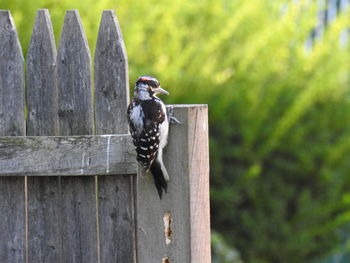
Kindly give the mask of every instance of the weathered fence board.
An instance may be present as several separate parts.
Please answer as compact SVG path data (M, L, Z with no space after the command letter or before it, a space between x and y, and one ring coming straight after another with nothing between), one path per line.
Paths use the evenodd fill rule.
M116 16L112 10L104 10L102 17L96 47L94 59L95 79L95 107L96 129L97 134L128 133L128 125L126 115L126 111L129 100L129 89L128 66L127 56L122 36Z
M207 228L201 235L202 227L197 228L197 224L208 226L209 222L208 211L204 212L199 211L196 206L197 202L202 207L208 206L208 195L200 196L195 191L198 187L198 182L202 182L206 190L209 180L208 160L201 155L207 155L207 149L202 148L203 154L194 149L200 142L204 148L208 141L207 130L197 131L207 127L206 118L207 111L206 106L184 105L174 105L174 114L182 123L171 126L168 145L164 153L164 160L170 176L168 191L160 201L154 188L152 176L139 177L137 193L137 207L138 263L157 262L201 262L206 263L210 262L210 234ZM203 249L204 255L197 254L197 246ZM203 168L194 166L200 161ZM204 196L204 200L196 199ZM198 120L204 121L198 124Z
M57 55L54 35L48 10L39 10L37 13L26 61L27 68L26 72L27 80L27 104L28 110L27 131L27 135L46 136L51 135L53 136L58 134L58 120L57 116L58 102L57 97L58 93L57 86L57 72L56 59Z
M91 61L90 52L84 30L77 10L68 10L64 20L64 25L61 34L59 43L57 61L59 96L59 108L58 112L59 116L59 127L60 135L83 135L92 134L93 130L93 118L91 89L92 89Z
M117 20L112 10L107 10L103 12L97 41L94 62L95 60L95 122L97 134L124 133L128 132L126 117L126 110L129 99L127 58L122 37ZM137 171L134 169L134 176L102 176L98 177L98 193L99 225L104 227L99 227L100 253L100 259L101 263L112 262L134 262L136 257L135 246L135 227L134 204L134 182ZM136 165L135 156L133 156L134 165Z
M167 192L160 200L155 188L151 174L138 178L137 200L138 244L138 263L157 262L162 262L162 259L169 258L169 262L190 262L190 225L188 219L190 218L189 197L188 159L189 159L187 148L188 136L186 132L188 127L187 120L187 110L183 109L179 110L175 109L175 117L183 123L176 126L172 125L170 131L168 145L164 152L164 162L169 173L170 179ZM172 221L170 225L171 229L170 243L166 244L164 216L168 213ZM171 153L167 150L171 148ZM181 163L177 160L183 160Z
M197 262L210 263L211 259L210 230L210 212L209 189L209 159L208 122L208 106L198 106L188 108L188 137L189 167L190 205L191 242L191 262Z
M24 102L24 61L15 26L13 20L9 11L0 10L0 136L12 136L25 135ZM5 178L0 177L0 231L1 235L0 242L0 262L25 262L25 208L24 177Z
M61 216L60 211L60 184L59 177L36 177L32 176L27 178L28 204L28 262L44 263L45 262L60 262L60 256L61 252L60 245L61 241L60 220Z
M62 250L61 252L62 262L79 262L83 263L88 262L94 263L98 262L97 245L97 239L96 204L95 181L93 176L87 177L61 177L61 218L62 230L61 234L62 240Z
M28 117L27 118L27 135L34 136L53 136L58 134L58 106L57 73L56 61L57 55L53 31L48 10L38 10L32 34L26 62L27 67L26 76ZM39 263L50 262L60 262L60 246L61 242L60 233L60 181L58 177L27 177L28 219L28 262L35 262ZM20 163L22 168L27 167L27 171L35 172L39 167L43 168L43 172L47 173L46 170L53 170L42 166L43 158L47 156L53 156L53 150L47 148L48 152L38 155L27 149L27 153L14 153L14 155L25 157L27 159L16 159L12 160L12 164L18 164L14 167L18 168ZM10 168L10 164L2 163L0 167L5 167L4 172ZM22 140L21 147L31 144ZM46 144L40 141L36 146ZM53 161L48 161L51 166ZM8 148L6 152L12 152ZM35 144L36 139L31 142ZM26 163L32 166L28 167Z
M1 60L0 67L0 97L1 101L0 114L0 135L2 136L6 135L11 136L25 135L24 101L24 59L14 23L11 15L9 11L0 11L0 56Z
M47 137L43 136L37 137L0 137L0 176L74 176L95 175L118 174L135 174L137 170L134 148L130 135L102 135L100 136L63 136Z
M59 44L57 62L58 77L59 135L85 135L92 134L93 130L93 125L91 83L91 63L90 52L78 12L75 10L69 10L66 14ZM62 248L61 254L63 262L97 262L98 258L97 235L97 209L96 204L95 181L93 177L61 177L61 216L62 220L61 233L63 239L61 244Z

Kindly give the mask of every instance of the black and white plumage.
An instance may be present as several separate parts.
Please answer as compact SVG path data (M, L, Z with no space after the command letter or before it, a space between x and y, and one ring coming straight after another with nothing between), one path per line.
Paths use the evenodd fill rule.
M167 192L167 181L169 180L169 176L163 162L162 157L163 150L167 143L169 124L164 103L155 95L160 94L169 94L168 92L161 88L158 80L150 76L142 76L137 79L134 91L134 97L128 108L127 113L130 130L137 153L137 160L142 167L144 175L150 170L153 175L156 188L161 199L163 191Z

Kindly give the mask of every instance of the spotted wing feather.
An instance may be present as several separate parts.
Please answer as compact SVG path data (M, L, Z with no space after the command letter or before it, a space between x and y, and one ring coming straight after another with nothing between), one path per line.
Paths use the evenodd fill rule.
M144 168L147 171L157 156L160 140L159 126L165 119L165 114L162 110L159 100L154 99L138 102L140 103L134 102L128 107L128 115L129 123L131 134L133 138L133 142L135 146L137 154L137 160ZM141 132L138 131L136 125L130 116L132 116L133 109L140 104L142 111L142 118L143 128Z

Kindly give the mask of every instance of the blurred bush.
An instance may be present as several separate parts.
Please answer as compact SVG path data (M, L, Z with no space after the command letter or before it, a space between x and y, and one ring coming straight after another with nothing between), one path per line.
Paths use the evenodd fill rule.
M212 231L211 241L212 245L212 263L243 263L240 258L239 253L234 249L228 245L222 235L216 232L217 231Z
M350 46L345 33L350 24L350 14L348 9L343 11L312 44L307 41L313 28L317 25L317 13L321 8L316 1L258 0L239 1L235 0L168 0L164 1L146 0L95 1L61 0L0 0L1 7L12 11L24 48L28 45L36 9L42 7L49 8L52 16L57 41L65 10L71 8L79 9L90 45L94 49L101 12L103 8L115 8L123 31L129 58L131 83L141 74L152 74L160 79L163 87L172 93L166 100L170 103L208 103L210 112L211 182L212 225L215 230L222 234L226 242L237 248L244 262L261 263L285 263L312 262L334 252L343 240L339 234L350 219L350 117L349 86Z

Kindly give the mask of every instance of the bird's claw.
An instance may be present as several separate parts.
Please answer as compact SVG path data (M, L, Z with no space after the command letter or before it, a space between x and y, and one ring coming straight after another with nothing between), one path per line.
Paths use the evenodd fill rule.
M181 124L181 123L176 117L172 116L170 118L170 123L173 124Z
M174 111L172 106L168 106L167 109L167 114L168 120L170 124L178 124L182 123L174 116Z

